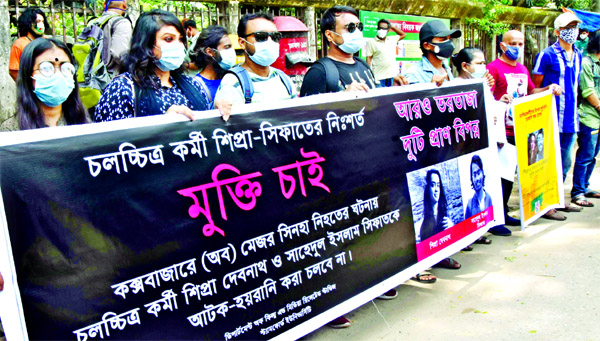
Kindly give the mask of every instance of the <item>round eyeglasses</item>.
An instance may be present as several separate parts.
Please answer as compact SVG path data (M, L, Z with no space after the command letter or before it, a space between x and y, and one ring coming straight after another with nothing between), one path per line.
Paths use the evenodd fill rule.
M75 73L75 68L73 64L69 62L62 62L59 67L49 61L45 61L40 63L37 69L32 70L35 71L39 71L40 74L45 77L51 77L55 74L56 70L60 70L63 75L67 77L73 77Z

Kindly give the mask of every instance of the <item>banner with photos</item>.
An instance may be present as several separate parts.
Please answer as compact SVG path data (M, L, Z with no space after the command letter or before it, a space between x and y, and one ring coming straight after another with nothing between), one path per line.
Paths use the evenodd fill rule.
M103 339L296 339L404 282L408 278L458 251L487 231L496 216L503 216L499 175L495 173L497 158L492 152L481 82L408 92L400 88L349 98L331 95L282 102L283 107L235 115L225 124L219 117L134 127L138 119L122 122L130 128L109 130L110 123L52 129L65 134L56 138L42 138L49 129L0 135L0 185L2 197L1 257L0 270L6 279L2 312L8 336L85 341Z
M564 191L562 177L562 167L556 113L554 95L549 91L520 98L514 101L515 140L518 160L518 173L520 189L520 199L522 228L529 225L551 209L564 206Z

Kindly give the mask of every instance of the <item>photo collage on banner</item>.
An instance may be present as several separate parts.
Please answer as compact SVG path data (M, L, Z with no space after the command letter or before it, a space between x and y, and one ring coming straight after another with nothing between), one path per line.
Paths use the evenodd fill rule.
M486 181L486 174L491 180L499 176L496 172L497 156L493 156L493 147L481 151L469 154L438 164L415 171L407 174L412 208L418 259L421 260L474 232L483 228L488 229L495 220L494 209L498 210L502 205L501 189L497 181Z

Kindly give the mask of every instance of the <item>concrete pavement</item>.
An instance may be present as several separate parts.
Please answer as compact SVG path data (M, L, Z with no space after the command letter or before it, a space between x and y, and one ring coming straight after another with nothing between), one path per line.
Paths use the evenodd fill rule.
M304 337L304 340L508 340L600 340L600 200L590 199L597 205L592 208L585 208L581 213L565 213L569 218L564 222L540 219L521 232L519 227L510 227L514 234L509 237L487 236L494 241L491 245L474 245L474 250L452 256L462 264L462 268L458 270L432 269L438 280L433 284L423 284L410 281L398 287L398 298L389 301L375 300L346 315L353 323L351 327L339 330L323 327ZM518 215L518 191L516 186L509 203L513 217ZM600 171L597 166L590 187L600 189ZM571 173L565 186L566 200L570 200Z

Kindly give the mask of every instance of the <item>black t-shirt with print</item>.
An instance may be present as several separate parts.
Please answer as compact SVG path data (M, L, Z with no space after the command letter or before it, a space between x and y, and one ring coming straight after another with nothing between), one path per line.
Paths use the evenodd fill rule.
M365 84L370 88L376 88L376 82L373 77L371 70L364 64L358 61L353 64L347 64L331 59L337 68L339 73L339 91L342 91L354 81L360 82ZM307 96L316 94L327 93L325 68L319 63L315 63L308 71L304 78L300 92L300 96Z

